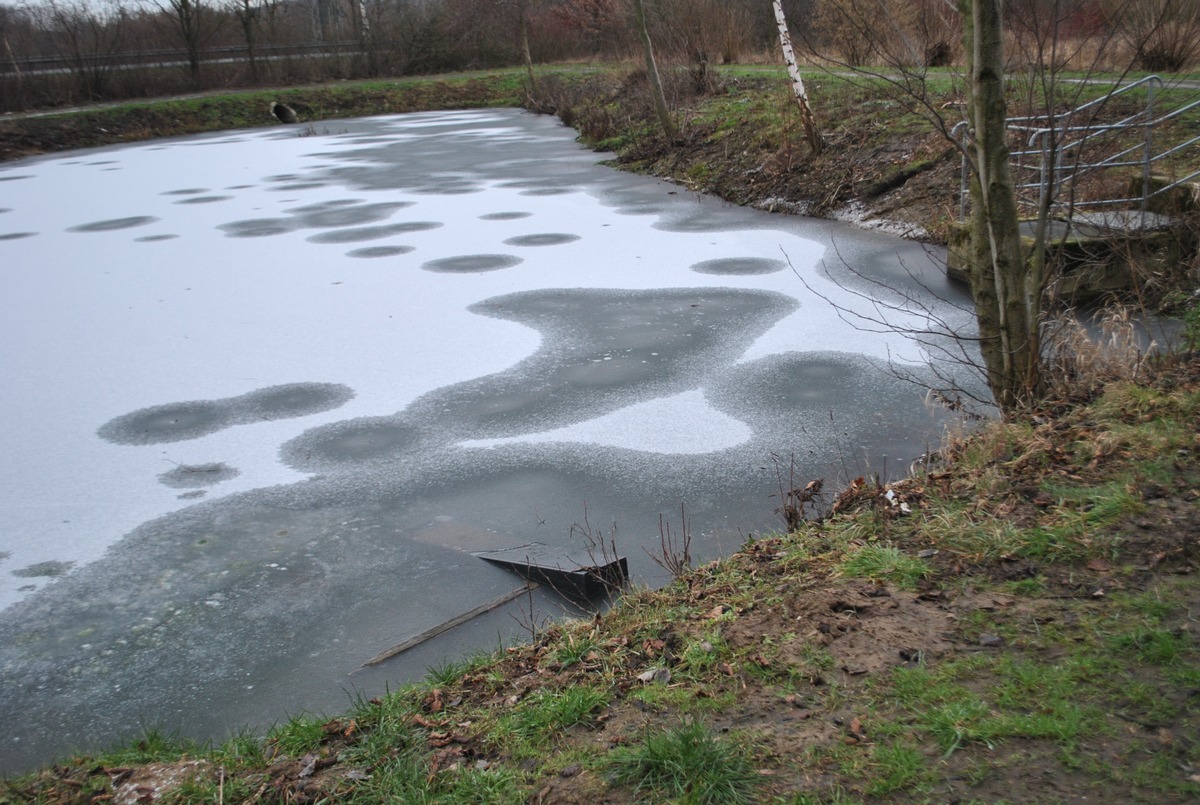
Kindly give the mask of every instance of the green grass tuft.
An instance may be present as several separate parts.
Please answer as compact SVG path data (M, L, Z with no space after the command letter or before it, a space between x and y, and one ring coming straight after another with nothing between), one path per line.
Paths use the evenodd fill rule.
M930 568L926 562L906 554L895 547L870 544L862 547L852 553L841 565L841 570L844 575L856 578L864 578L880 581L890 581L900 588L908 590L916 589L920 581L930 575Z
M708 805L748 803L756 802L757 775L741 745L731 740L715 737L701 723L695 722L647 734L639 744L613 750L606 761L615 781L633 787L636 791L661 795L685 805Z

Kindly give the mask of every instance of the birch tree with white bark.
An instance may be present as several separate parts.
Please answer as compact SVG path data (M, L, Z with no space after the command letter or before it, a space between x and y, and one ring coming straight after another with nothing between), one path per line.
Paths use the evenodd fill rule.
M824 149L824 139L818 126L810 104L793 46L781 0L771 0L779 35L780 46L792 85L793 95L798 106L806 138L810 148L814 154L819 154Z

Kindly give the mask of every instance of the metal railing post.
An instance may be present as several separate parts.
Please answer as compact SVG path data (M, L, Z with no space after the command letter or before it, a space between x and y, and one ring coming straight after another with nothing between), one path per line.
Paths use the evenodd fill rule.
M1142 183L1142 194L1140 209L1143 215L1148 211L1148 206L1150 193L1151 171L1151 166L1153 158L1153 138L1155 87L1155 83L1150 82L1147 86L1146 120L1144 124L1143 168Z
M969 125L964 120L955 125L951 133L957 138L961 146L962 152L960 171L960 187L959 222L966 220L969 179L968 147L969 133Z

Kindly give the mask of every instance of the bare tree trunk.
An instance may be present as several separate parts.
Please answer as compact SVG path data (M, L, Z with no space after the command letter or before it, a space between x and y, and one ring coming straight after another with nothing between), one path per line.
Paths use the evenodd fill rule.
M253 0L235 0L230 7L230 11L239 21L246 46L249 69L252 80L256 82L259 78L259 74L256 45L259 8L254 4Z
M13 106L16 109L24 109L23 75L6 33L0 33L0 39L3 39L5 51L12 66L17 90L16 94L18 99ZM0 111L10 111L1 105L0 105Z
M647 71L656 110L665 135L670 140L674 140L677 136L677 129L668 107L653 52L652 43L646 23L642 0L633 0L635 20L643 45Z
M1031 271L1023 258L1015 193L1009 168L1006 125L1007 107L1004 94L1002 0L958 0L964 23L964 42L968 65L967 97L972 139L968 146L973 170L971 189L973 205L970 223L971 256L970 263L971 281L988 384L1001 411L1012 412L1035 399L1043 387L1040 371L1040 324L1044 274Z
M813 154L820 154L824 147L824 139L818 127L809 103L806 91L792 44L781 0L772 0L783 55L792 83L794 97L799 108L806 139Z
M529 82L529 91L531 98L536 98L538 94L537 85L530 48L528 30L528 0L518 0L519 28L520 44Z
M156 4L171 21L182 41L188 62L189 74L198 86L202 59L202 52L208 24L208 9L207 4L211 0L156 0Z

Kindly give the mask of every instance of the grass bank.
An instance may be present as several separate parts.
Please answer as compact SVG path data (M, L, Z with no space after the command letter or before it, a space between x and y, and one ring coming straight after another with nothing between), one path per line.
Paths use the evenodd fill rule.
M2 803L163 802L715 803L1016 802L1185 803L1200 798L1200 588L1195 577L1200 549L1200 362L1193 356L1168 358L1139 380L1099 381L1086 395L1020 422L992 424L956 442L909 479L886 487L861 478L834 501L809 497L826 515L789 533L754 540L726 560L686 570L666 589L629 591L610 612L545 628L530 644L431 668L425 681L358 704L343 714L298 718L261 737L242 735L216 746L200 746L155 733L108 754L76 757L0 785Z

